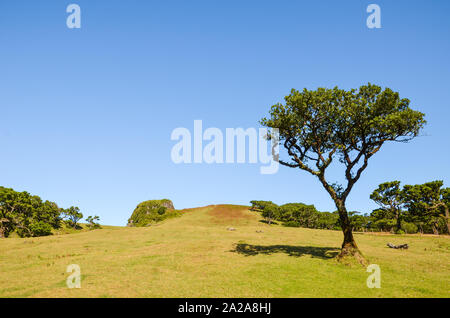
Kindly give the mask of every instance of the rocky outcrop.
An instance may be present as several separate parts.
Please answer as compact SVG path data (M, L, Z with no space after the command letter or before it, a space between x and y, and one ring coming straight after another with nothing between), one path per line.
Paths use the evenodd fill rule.
M171 216L178 215L171 200L165 199L161 200L150 200L139 203L133 212L130 218L129 218L127 226L148 226L154 223L156 223Z

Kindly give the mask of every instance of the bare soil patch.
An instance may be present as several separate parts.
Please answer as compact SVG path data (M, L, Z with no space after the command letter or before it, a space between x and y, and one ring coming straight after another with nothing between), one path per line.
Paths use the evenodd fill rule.
M248 207L244 206L227 205L212 205L211 210L207 212L213 219L213 221L220 223L224 222L225 223L230 221L243 220L247 220L252 219L252 215L248 213Z

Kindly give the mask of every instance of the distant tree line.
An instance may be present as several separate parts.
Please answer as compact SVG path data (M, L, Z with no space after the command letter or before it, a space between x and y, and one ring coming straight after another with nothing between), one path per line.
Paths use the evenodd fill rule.
M0 187L0 238L8 237L10 233L15 232L21 237L29 237L44 236L52 234L52 229L59 229L64 224L70 227L77 229L81 228L78 223L83 217L83 215L78 207L71 207L67 209L60 208L56 203L47 200L43 201L38 195L32 195L26 191L22 192L18 192L10 188ZM88 228L92 229L101 226L95 222L99 220L98 216L90 216L87 218L88 224Z
M442 188L443 181L434 181L418 185L406 185L401 189L399 180L381 184L370 196L380 207L372 211L370 215L353 211L348 213L352 231L365 231L401 233L431 233L435 234L450 233L449 217L450 197L450 188ZM289 203L280 206L270 201L259 201L255 200L250 202L254 211L258 211L268 224L279 222L285 226L335 230L341 230L338 211L332 212L319 212L314 205L308 205L301 203Z
M443 188L443 181L439 180L421 184L400 186L400 181L393 181L380 184L378 188L371 194L370 198L376 202L380 207L371 213L371 226L381 230L399 233L416 233L416 232L437 234L444 233L450 234L449 214L450 200L450 188Z
M319 229L340 230L339 219L339 215L336 211L332 213L328 212L321 212L316 209L314 205L309 205L302 203L288 203L280 206L270 201L259 201L255 200L250 202L252 205L251 209L254 211L261 212L261 215L269 225L275 222L281 222L284 226L295 227L302 227Z

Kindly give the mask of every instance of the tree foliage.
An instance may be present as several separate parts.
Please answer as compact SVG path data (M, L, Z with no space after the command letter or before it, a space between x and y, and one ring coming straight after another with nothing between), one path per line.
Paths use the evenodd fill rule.
M401 189L399 181L386 182L382 184L371 194L371 198L382 207L371 212L371 221L370 228L385 231L390 231L412 233L416 233L419 228L421 232L438 234L443 232L450 233L448 213L449 207L449 196L450 188L442 188L444 182L439 180L422 184L410 185L406 185Z
M317 227L319 217L317 209L312 205L308 205L301 203L289 203L281 206L280 220L292 226L294 225L302 227L313 228Z
M450 204L449 197L450 188L442 188L444 181L438 180L423 184L415 185L405 185L403 190L406 203L411 219L415 220L422 226L425 224L430 224L434 233L439 235L439 229L442 224L446 226L446 230L450 235L449 212L449 208Z
M273 219L279 219L280 217L280 207L275 204L271 203L273 204L269 204L265 205L263 209L261 214L267 221L269 225L271 224Z
M281 222L284 226L295 227L301 227L323 229L333 229L337 230L340 229L338 222L338 213L321 212L316 209L314 205L309 205L302 203L289 203L279 206L271 201L255 201L250 201L252 205L251 210L261 212L261 216L264 217L269 224L275 221Z
M50 235L52 230L60 227L60 219L61 210L56 203L48 201L44 201L38 196L34 196L26 192L17 192L10 188L0 187L0 237L7 237L12 231L16 231L20 237L24 237Z
M96 229L101 228L100 224L97 222L100 220L99 216L88 216L86 219L87 224L88 228L92 230L92 229Z
M83 217L83 215L78 207L71 206L71 207L62 211L64 218L71 227L76 228L78 227L78 223Z
M267 205L270 205L275 204L271 201L255 200L251 200L253 201L250 201L251 205L251 210L257 211L261 212Z
M403 217L404 211L403 212L404 197L402 189L400 187L400 181L393 181L380 184L377 189L374 190L370 196L370 198L376 202L381 208L374 215L377 219L380 225L381 220L394 220L395 222L396 231L401 230L401 222ZM386 225L392 228L390 224L383 224L386 229Z

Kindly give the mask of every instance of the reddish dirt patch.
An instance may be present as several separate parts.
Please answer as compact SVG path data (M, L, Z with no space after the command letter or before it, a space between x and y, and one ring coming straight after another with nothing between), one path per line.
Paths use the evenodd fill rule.
M214 221L221 222L235 221L236 220L251 219L252 215L248 213L248 207L244 206L228 205L212 205L210 211L208 211L208 214L213 217Z
M178 211L183 213L186 212L194 212L198 210L200 208L184 208L186 209L184 209Z

